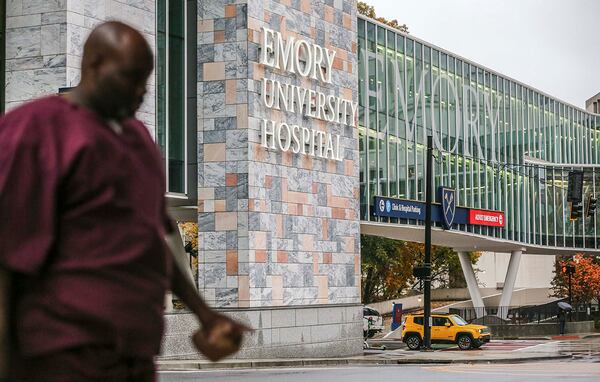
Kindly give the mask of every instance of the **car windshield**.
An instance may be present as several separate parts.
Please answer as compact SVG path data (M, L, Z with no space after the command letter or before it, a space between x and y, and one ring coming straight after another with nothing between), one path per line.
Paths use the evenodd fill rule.
M453 315L452 317L455 324L459 326L464 326L469 324L461 317L457 315Z

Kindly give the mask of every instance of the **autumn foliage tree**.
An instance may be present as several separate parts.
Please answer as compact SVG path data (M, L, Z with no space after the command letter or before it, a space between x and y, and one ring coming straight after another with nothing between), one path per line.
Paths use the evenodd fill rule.
M364 2L359 1L357 4L358 13L370 18L374 19L389 26L398 30L404 33L410 33L406 24L401 24L395 19L391 20L387 20L386 18L377 16L374 7Z
M565 260L557 260L555 268L555 274L552 283L553 296L558 297L568 297L569 293L569 289L568 274L562 269L569 265L574 265L576 271L571 275L572 302L575 304L590 304L595 300L600 303L600 256L595 256L578 254L573 259Z
M418 281L412 275L414 266L421 263L424 258L424 244L409 242L368 235L361 235L362 281L362 296L364 304L392 299L401 296L408 290L417 287ZM444 287L464 287L464 279L457 254L451 248L439 246L432 246L432 284L439 288ZM476 263L480 253L471 253L471 263Z

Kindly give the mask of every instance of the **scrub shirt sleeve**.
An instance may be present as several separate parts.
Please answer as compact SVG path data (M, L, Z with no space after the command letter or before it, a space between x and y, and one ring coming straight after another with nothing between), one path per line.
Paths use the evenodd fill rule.
M25 117L21 114L20 118L16 116L0 118L0 266L11 272L32 275L38 273L47 260L55 239L57 215L57 203L58 163L55 146L51 141L46 141L41 132L43 127L35 124L32 118Z

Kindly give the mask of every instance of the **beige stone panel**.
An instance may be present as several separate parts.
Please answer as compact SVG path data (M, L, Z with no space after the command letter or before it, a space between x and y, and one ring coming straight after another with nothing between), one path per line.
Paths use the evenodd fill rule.
M283 303L283 277L279 275L275 275L271 277L272 287L272 301L273 305L282 305Z
M217 212L215 215L215 225L216 231L224 231L237 230L237 212Z
M198 188L198 199L201 200L214 199L214 188Z
M318 288L318 299L323 299L327 300L328 298L328 276L324 275L326 276L315 276Z
M249 281L249 276L238 276L238 295L240 306L249 306L248 302L250 298ZM248 305L241 305L245 302Z
M211 20L199 20L197 25L198 29L198 32L212 32L214 29L214 20L210 19Z
M218 143L214 144L204 144L204 162L224 162L226 159L226 147L225 143Z
M226 95L226 103L229 104L235 104L236 102L236 80L226 80L226 87L225 91Z
M211 62L209 63L204 63L203 72L203 77L205 81L220 80L225 78L225 62Z

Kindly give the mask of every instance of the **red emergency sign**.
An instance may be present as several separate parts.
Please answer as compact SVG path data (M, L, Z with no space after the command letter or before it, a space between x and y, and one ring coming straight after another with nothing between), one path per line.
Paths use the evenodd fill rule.
M469 211L469 224L481 225L490 226L500 227L504 227L505 219L503 212L471 209Z

